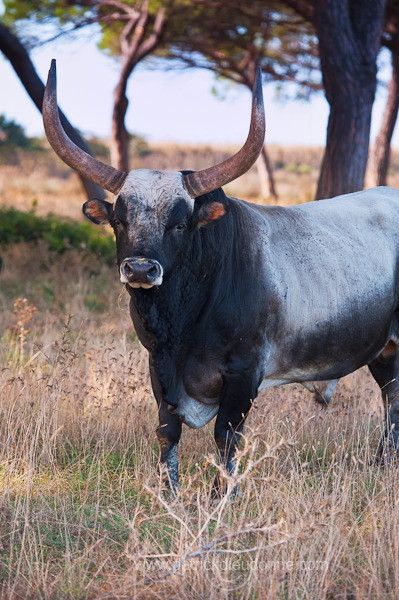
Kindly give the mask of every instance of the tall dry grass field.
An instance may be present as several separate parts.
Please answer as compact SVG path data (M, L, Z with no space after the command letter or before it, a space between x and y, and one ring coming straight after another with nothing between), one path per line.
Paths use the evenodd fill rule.
M228 599L395 600L399 597L399 473L393 464L382 469L370 465L382 427L382 408L378 389L365 369L342 380L330 407L317 406L308 392L296 384L262 392L250 414L235 476L226 479L227 493L217 504L209 498L212 480L219 467L211 425L195 432L184 428L180 451L181 489L174 498L163 494L157 469L158 449L155 435L157 413L149 382L146 353L137 341L127 313L127 299L112 268L71 251L58 258L49 255L45 247L20 244L1 250L0 301L0 593L2 600L33 599ZM41 181L37 173L19 169L12 176L0 172L1 198L29 209L36 198L40 213L62 206L63 213L75 216L82 199L76 183L68 178ZM282 201L288 203L295 194L309 194L315 179L314 171L296 174L293 168L284 182L287 187L294 176L296 184ZM297 187L302 176L308 177L305 192ZM233 498L232 489L238 482L242 495Z

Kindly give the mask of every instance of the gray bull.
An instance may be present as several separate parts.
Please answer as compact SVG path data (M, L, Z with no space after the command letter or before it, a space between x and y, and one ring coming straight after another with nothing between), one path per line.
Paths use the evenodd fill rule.
M130 311L139 338L148 351L152 385L159 408L158 439L171 486L178 483L177 449L183 423L197 429L216 416L215 439L223 461L231 471L244 420L259 389L297 381L312 389L322 380L335 380L367 364L384 394L388 425L378 451L382 457L386 440L397 450L399 445L398 323L399 291L399 191L380 188L292 207L263 207L225 196L220 187L248 170L260 152L264 138L264 115L260 77L255 84L250 132L242 150L219 165L195 173L140 170L123 173L88 156L68 139L59 123L56 99L55 64L51 67L42 110L48 140L58 155L78 172L117 195L115 204L90 199L82 210L94 223L110 223L115 231L120 278L130 294Z

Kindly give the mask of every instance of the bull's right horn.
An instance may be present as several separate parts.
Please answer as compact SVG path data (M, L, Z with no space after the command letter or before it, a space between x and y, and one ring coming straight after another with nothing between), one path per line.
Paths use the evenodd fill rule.
M44 95L42 111L44 126L47 138L51 146L55 152L65 163L76 171L82 176L116 195L121 188L127 175L126 173L110 166L96 159L74 144L67 136L61 124L58 113L56 87L56 62L53 58L51 62L47 83Z
M232 181L247 172L257 159L263 147L265 134L265 119L262 90L262 72L260 67L258 67L253 90L253 95L250 130L247 139L244 145L238 152L221 163L215 166L182 176L186 189L192 198L195 198L212 191Z

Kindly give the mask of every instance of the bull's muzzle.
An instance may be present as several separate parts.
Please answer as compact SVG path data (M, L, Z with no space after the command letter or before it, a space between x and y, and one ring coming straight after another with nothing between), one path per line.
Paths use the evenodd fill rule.
M162 267L158 261L151 259L137 257L124 259L120 266L120 278L122 283L126 283L135 288L149 288L161 285L163 278L163 271Z

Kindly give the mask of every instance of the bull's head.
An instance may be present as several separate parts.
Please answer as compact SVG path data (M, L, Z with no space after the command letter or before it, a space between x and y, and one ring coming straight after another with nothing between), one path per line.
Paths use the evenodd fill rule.
M253 165L263 147L265 125L260 68L254 86L250 130L244 146L234 155L218 165L193 173L185 173L169 171L135 170L126 173L100 162L76 146L65 133L59 119L56 94L56 67L53 59L50 70L42 108L45 131L50 144L59 157L82 176L118 196L114 204L94 199L86 202L83 207L84 214L96 224L112 224L116 237L118 262L121 280L133 287L149 288L161 285L164 276L173 265L174 260L184 248L184 241L196 228L210 225L225 215L226 206L213 200L197 203L196 199L217 189L242 175Z

